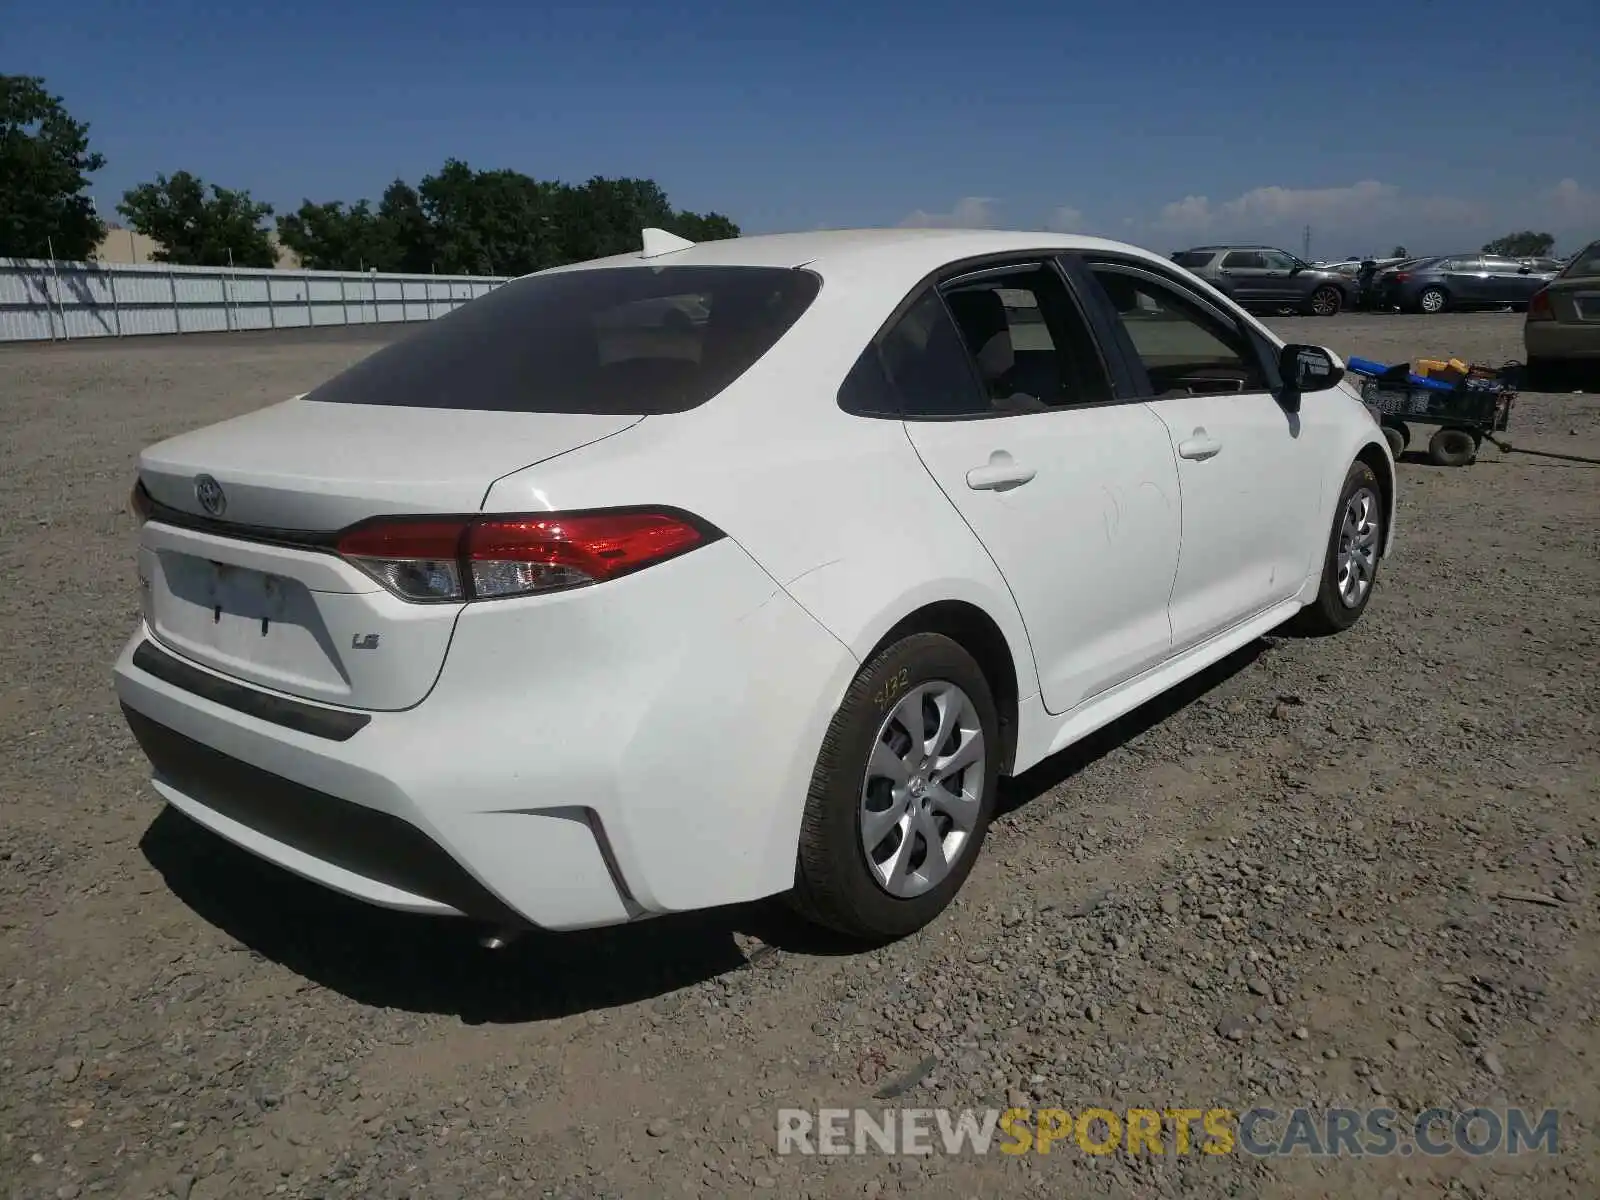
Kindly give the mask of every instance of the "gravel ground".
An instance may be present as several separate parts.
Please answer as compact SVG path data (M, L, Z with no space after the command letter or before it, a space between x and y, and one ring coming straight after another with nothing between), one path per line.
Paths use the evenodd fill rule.
M115 706L107 669L136 618L132 521L124 509L135 453L149 441L302 391L391 334L357 330L329 336L219 336L0 350L6 465L0 485L0 550L9 584L0 613L6 686L0 705L7 810L0 834L0 1179L15 1197L441 1196L976 1196L1001 1187L1048 1196L1593 1196L1600 1193L1600 1037L1600 835L1595 673L1600 626L1600 476L1592 466L1487 450L1472 468L1442 471L1409 456L1401 469L1401 542L1365 618L1349 635L1315 642L1265 638L1169 698L1016 781L961 902L925 933L876 952L847 954L763 905L482 952L451 925L367 910L255 862L159 806ZM1242 1154L1087 1155L1068 1141L1050 1155L777 1156L778 1108L1000 1105L1149 1107L1518 1106L1562 1109L1559 1154L1259 1160ZM1283 319L1285 335L1380 359L1439 352L1498 361L1520 355L1520 317L1486 314ZM1600 457L1600 409L1593 394L1523 394L1509 434L1517 445Z

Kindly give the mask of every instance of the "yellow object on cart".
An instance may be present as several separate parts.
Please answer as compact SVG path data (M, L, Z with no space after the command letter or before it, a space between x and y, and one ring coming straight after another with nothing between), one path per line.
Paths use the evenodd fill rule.
M1413 364L1414 373L1420 376L1452 382L1458 382L1468 376L1471 371L1469 364L1458 359L1452 358L1447 360L1427 359L1417 359Z

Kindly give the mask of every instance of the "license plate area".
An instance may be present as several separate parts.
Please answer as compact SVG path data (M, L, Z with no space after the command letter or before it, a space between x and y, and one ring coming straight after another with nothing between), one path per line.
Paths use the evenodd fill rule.
M1600 321L1600 294L1579 294L1574 297L1577 314L1583 321Z
M173 551L155 551L142 566L148 580L146 618L158 640L190 658L242 678L335 699L348 694L349 681L341 667L330 632L319 610L316 595L299 580L251 568Z

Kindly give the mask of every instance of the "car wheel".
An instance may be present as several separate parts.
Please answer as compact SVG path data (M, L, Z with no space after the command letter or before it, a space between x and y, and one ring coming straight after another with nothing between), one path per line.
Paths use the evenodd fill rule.
M1338 314L1342 306L1343 296L1336 287L1324 286L1316 289L1310 297L1308 306L1311 314L1321 317L1330 317Z
M857 939L880 942L913 933L938 915L962 886L981 848L994 807L999 765L998 716L983 670L959 644L943 635L922 633L898 641L879 654L858 673L825 735L809 791L799 842L796 884L789 901L807 919Z
M1470 464L1476 456L1477 444L1471 434L1461 429L1442 428L1435 432L1429 442L1429 458L1435 465L1447 467L1460 467Z
M1327 545L1321 582L1316 598L1289 622L1291 631L1306 636L1326 636L1347 630L1361 617L1371 597L1382 552L1385 515L1381 487L1372 466L1357 460L1347 473Z
M1523 384L1529 391L1545 391L1556 390L1562 366L1559 360L1531 356L1526 363L1523 373Z
M1405 433L1399 428L1392 426L1383 426L1383 434L1391 452L1391 456L1398 460L1405 450L1408 439Z
M1425 314L1436 314L1444 311L1447 305L1448 299L1445 292L1441 288L1431 287L1424 290L1418 298L1418 309Z

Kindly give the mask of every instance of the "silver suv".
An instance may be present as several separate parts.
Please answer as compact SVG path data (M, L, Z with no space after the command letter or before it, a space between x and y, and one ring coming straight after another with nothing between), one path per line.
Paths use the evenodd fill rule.
M1198 246L1172 255L1174 262L1200 277L1245 307L1295 310L1309 315L1333 316L1345 308L1354 308L1361 294L1358 280L1333 269L1314 267L1291 254L1270 246Z

